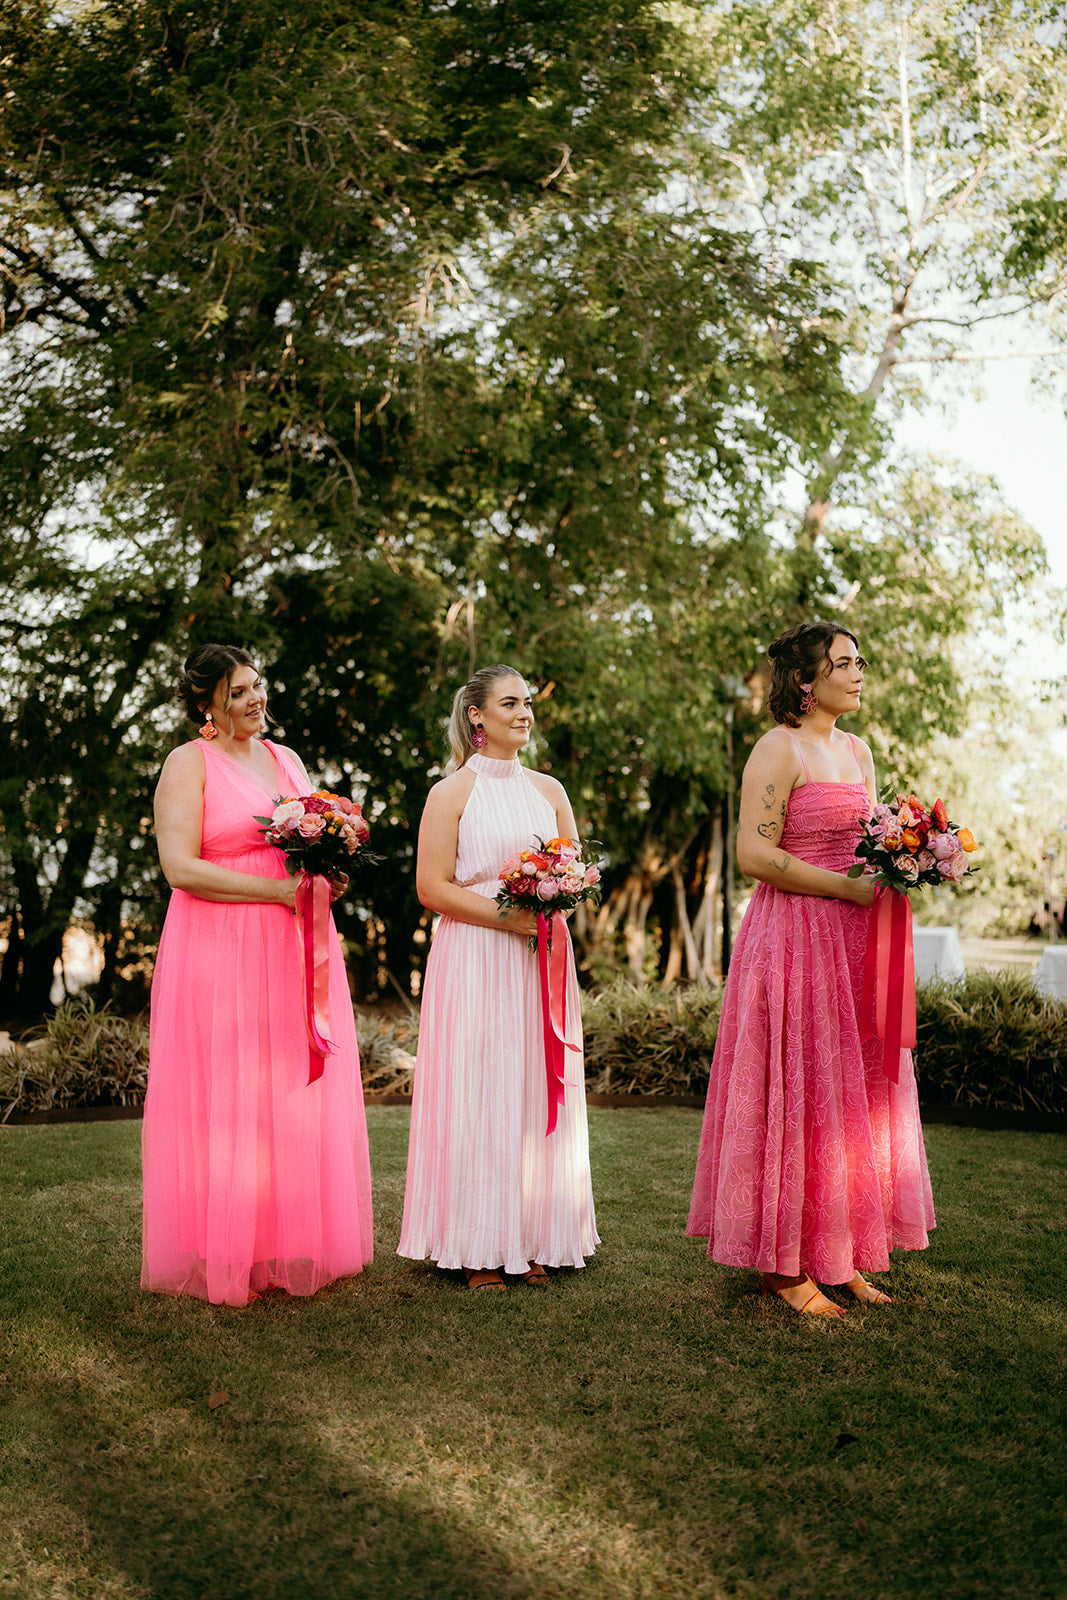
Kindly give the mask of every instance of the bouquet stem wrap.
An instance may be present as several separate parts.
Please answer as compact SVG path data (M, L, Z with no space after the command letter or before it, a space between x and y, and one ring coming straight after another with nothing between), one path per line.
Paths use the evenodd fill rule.
M885 1041L883 1065L886 1074L895 1084L899 1078L901 1050L914 1047L916 1039L915 983L911 908L907 894L883 886L878 888L869 923L864 965L861 1011L861 1040L877 1037Z
M547 1137L553 1133L557 1125L558 1109L564 1102L565 1049L578 1051L581 1047L566 1038L566 989L569 966L572 959L570 941L564 929L562 936L553 941L551 937L550 920L542 911L537 914L537 945L540 980L548 1107Z
M329 1023L329 940L331 893L330 880L323 875L302 873L297 886L295 906L298 923L304 995L304 1017L309 1047L309 1085L322 1076L325 1056L334 1048L328 1037Z

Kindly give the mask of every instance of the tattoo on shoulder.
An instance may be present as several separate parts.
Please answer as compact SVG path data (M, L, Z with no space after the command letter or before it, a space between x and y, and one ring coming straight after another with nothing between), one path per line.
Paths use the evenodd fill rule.
M772 810L774 805L775 787L773 784L768 784L765 788L762 801L765 810Z

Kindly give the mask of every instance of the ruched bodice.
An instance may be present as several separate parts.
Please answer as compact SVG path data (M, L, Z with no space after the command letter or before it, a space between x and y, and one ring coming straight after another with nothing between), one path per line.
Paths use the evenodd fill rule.
M811 781L791 792L779 845L784 851L819 867L844 873L853 864L861 823L870 815L870 801L865 785L861 783L824 783Z

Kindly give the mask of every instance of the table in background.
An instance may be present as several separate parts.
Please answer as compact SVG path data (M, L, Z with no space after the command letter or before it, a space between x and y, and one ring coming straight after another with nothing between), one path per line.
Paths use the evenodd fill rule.
M957 931L951 927L927 927L913 926L915 973L917 982L929 981L935 978L951 981L966 978L966 968Z
M1051 944L1046 946L1041 955L1034 972L1034 983L1039 993L1047 997L1063 1000L1067 998L1067 944Z

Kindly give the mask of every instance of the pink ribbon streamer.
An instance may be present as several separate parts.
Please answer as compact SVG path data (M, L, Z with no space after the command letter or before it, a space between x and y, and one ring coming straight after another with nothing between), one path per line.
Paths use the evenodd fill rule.
M884 886L879 886L870 919L865 953L860 1023L862 1040L877 1037L884 1040L883 1070L893 1083L899 1082L901 1049L912 1049L916 1042L915 982L911 907L907 895Z
M565 1078L565 1050L580 1051L581 1046L568 1040L566 1036L566 995L567 979L572 958L569 935L564 924L561 937L553 940L549 916L540 911L537 916L537 942L548 1102L547 1138L557 1127L558 1109L564 1104Z
M328 1038L329 1022L329 944L331 888L329 879L319 874L311 875L303 873L297 885L295 907L300 926L299 942L304 990L304 1018L309 1047L309 1085L322 1076L325 1057L335 1048Z

